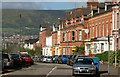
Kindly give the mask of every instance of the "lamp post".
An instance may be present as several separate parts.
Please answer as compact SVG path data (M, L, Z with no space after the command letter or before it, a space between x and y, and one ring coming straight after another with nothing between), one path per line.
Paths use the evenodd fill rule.
M110 74L110 37L108 33L108 74Z
M21 27L20 28L20 48L21 46L20 50L21 52L22 44L22 33L21 29L22 31ZM21 26L21 21L22 15L21 14L19 15L20 19L20 26Z

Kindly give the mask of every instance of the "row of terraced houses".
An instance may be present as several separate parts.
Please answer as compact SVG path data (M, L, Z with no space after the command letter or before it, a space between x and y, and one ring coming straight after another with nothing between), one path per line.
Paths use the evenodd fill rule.
M52 31L46 28L41 27L40 29L39 38L39 43L43 50L42 53L44 55L51 55L49 56L56 55L67 55L76 54L75 50L76 48L76 46L84 46L85 48L84 53L85 55L96 54L101 53L105 51L108 51L108 47L110 46L110 50L114 51L118 49L120 49L120 2L108 2L100 3L96 1L97 2L92 2L88 0L87 5L87 7L85 7L73 9L70 11L68 13L65 18L65 19L58 18L58 23L54 24L52 29L53 29ZM108 38L109 36L109 40L108 42Z

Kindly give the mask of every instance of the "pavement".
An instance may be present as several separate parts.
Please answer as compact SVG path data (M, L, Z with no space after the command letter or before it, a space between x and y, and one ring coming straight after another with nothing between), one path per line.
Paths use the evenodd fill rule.
M110 66L109 71L110 73L108 75L108 65L106 64L101 64L100 67L100 71L99 72L101 75L101 77L120 77L120 67L116 67L115 69L115 66L111 65Z
M49 63L34 63L36 64L28 67L25 67L21 69L12 71L2 74L1 73L1 77L87 77L85 76L72 76L72 66L69 66L65 64L61 64ZM115 66L110 66L110 73L108 76L107 69L107 64L102 64L104 65L100 65L100 70L98 76L99 77L120 77L119 72L120 74L120 69L118 68L113 67ZM86 76L89 77L91 76Z

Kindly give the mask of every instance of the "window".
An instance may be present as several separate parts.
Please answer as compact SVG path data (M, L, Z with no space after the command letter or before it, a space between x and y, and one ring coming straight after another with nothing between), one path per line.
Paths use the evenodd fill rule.
M99 24L99 38L101 35L101 24Z
M103 37L104 35L104 25L102 25L102 30L103 28L102 32L103 30Z
M98 26L96 24L96 38L98 35L98 27L97 29Z
M76 40L75 39L75 33L76 32L72 31L72 41Z
M68 40L69 42L71 37L70 36L70 32L68 32Z
M63 41L65 41L65 36L66 36L64 32L63 34Z
M104 43L101 43L101 52L105 51L104 50Z
M109 30L111 30L111 34L112 36L113 25L112 27L112 22L110 23L111 25L110 24L111 29Z
M97 45L98 44L94 43L94 53L96 53L97 49Z
M78 33L78 39L79 41L82 40L82 31L80 30L78 31L79 35Z
M108 34L108 22L106 25L106 37Z
M92 33L93 36L91 37L94 37L94 25L92 30L93 34Z
M97 34L97 37L99 37L99 26L97 24L97 32L96 30Z

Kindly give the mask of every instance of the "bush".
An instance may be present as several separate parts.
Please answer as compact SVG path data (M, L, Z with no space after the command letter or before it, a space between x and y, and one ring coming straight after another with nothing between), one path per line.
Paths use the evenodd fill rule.
M95 57L101 58L99 59L102 60L106 62L107 60L108 62L108 51L106 51L100 54L96 54ZM114 59L114 55L115 55L113 51L110 51L110 62L112 63Z
M76 50L75 51L79 54L84 54L84 50L86 48L83 46L76 46Z

